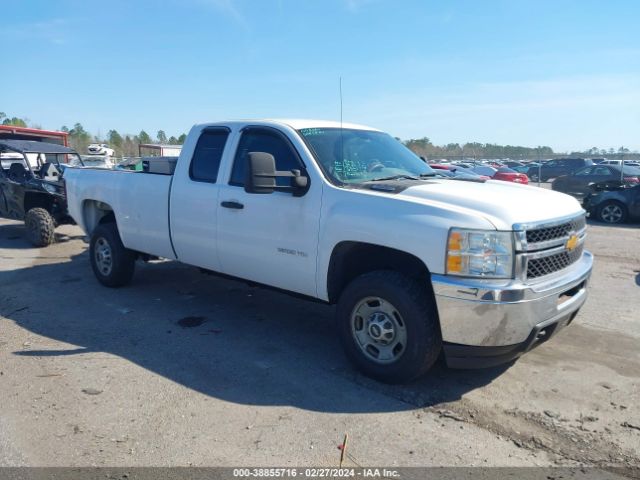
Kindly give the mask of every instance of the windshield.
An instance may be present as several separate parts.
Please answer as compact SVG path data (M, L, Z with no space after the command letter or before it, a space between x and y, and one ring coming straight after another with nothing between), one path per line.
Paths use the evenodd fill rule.
M308 128L298 130L313 151L324 171L335 183L361 183L399 176L419 177L421 175L430 176L436 173L417 156L397 140L384 132L351 129L329 128Z

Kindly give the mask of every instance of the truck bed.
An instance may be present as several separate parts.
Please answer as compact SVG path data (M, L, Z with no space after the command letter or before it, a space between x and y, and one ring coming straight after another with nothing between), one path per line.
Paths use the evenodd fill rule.
M122 241L127 248L174 260L175 254L172 247L169 226L169 193L173 176L123 170L111 170L87 168L68 168L63 176L68 180L81 177L82 181L67 181L67 193L69 202L69 214L79 222L85 231L91 231L91 228L86 228L91 221L91 208L80 200L89 198L107 205L114 211Z

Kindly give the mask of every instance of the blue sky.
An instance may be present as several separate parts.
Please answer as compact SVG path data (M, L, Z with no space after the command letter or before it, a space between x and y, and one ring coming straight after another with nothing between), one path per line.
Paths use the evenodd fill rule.
M27 118L47 129L81 122L90 132L104 134L111 128L128 133L166 131L168 135L178 135L197 122L242 118L339 118L339 76L343 84L345 121L370 124L404 139L428 136L435 143L475 141L534 146L545 144L559 150L625 146L640 151L640 2L636 0L439 0L24 0L3 3L0 36L3 48L0 82L0 111Z

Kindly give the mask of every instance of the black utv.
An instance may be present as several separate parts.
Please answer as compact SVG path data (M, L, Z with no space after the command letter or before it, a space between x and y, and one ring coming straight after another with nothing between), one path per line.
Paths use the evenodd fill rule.
M27 237L34 246L43 247L52 243L55 239L54 230L58 225L74 223L72 218L68 214L63 175L67 166L83 166L81 158L75 150L61 145L34 141L18 140L0 140L0 217L21 220L25 222Z

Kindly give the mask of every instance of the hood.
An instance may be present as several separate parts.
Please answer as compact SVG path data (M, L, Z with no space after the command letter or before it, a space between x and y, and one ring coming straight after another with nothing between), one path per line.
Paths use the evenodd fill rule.
M499 181L476 182L441 179L434 179L407 188L399 195L409 199L413 199L444 208L450 205L471 211L491 222L499 230L511 230L516 223L542 222L572 215L577 215L583 212L581 205L571 196L543 188Z

